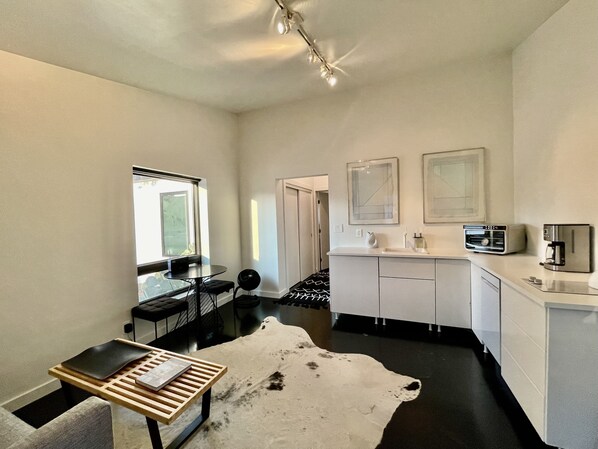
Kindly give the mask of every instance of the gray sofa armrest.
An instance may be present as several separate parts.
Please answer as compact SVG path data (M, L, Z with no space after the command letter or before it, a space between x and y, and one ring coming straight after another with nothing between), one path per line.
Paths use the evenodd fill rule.
M34 432L35 428L21 420L16 416L4 409L0 407L0 449L6 449L16 442L20 441L30 434Z
M90 397L50 422L31 433L19 442L12 445L9 449L114 449L111 410L109 403L96 397Z

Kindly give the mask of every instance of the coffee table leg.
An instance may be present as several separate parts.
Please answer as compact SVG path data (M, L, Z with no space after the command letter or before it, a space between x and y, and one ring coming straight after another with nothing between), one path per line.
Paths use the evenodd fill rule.
M156 421L146 416L146 420L148 428L153 449L163 449L161 437L159 431L158 425Z
M204 420L208 419L209 415L210 415L211 395L211 388L206 391L202 397L202 407L201 416Z
M188 425L169 445L166 449L176 449L182 446L193 434L210 415L211 395L211 387L202 395L202 407L200 416ZM148 428L153 449L163 449L162 441L160 435L158 425L156 421L150 418L146 417Z
M70 408L76 405L76 402L74 398L73 389L74 387L70 384L61 380L60 382L61 384L61 388L63 392L67 406Z

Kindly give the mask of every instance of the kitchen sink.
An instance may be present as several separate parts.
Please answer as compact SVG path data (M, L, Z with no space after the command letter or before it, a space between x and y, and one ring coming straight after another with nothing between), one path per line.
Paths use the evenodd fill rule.
M412 248L383 248L382 251L383 253L398 254L418 254L416 253L424 254L428 254L428 251L424 248L420 248L416 249Z

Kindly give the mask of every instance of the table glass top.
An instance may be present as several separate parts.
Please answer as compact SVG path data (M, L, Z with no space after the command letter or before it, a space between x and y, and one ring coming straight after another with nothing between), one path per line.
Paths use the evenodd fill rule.
M218 275L223 273L227 271L227 267L220 265L210 265L206 264L200 265L194 264L190 265L186 271L176 273L168 272L164 274L165 278L170 279L201 279L210 277Z

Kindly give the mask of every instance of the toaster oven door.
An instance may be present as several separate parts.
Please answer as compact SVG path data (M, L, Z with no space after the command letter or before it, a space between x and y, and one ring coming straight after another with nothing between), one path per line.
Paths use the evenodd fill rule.
M505 230L469 230L465 229L465 248L470 251L503 254L506 248L505 235Z

